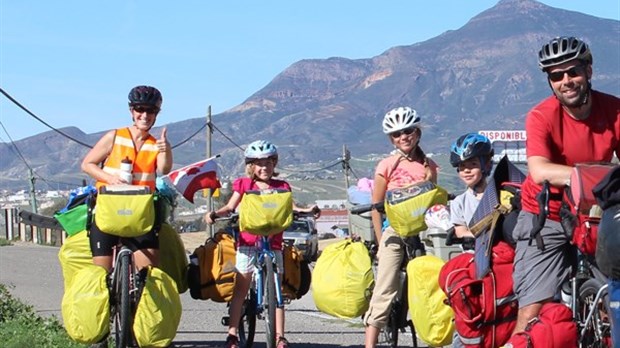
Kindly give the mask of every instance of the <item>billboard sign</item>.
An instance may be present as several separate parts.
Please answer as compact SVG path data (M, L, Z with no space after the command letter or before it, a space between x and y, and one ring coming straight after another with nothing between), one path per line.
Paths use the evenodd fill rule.
M506 154L512 163L527 163L525 142L527 138L525 130L480 130L478 133L483 135L490 139L493 145L495 155L493 159L496 163Z

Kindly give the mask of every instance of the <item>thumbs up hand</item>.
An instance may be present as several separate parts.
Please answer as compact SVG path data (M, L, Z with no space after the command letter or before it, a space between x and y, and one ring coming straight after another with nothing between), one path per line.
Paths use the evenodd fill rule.
M169 151L170 147L166 134L167 134L167 129L164 127L162 130L160 138L156 140L156 145L160 153L164 153Z

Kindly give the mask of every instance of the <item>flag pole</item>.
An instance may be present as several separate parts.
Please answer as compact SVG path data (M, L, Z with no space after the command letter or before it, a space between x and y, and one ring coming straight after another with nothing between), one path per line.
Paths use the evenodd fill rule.
M212 134L213 132L212 127L212 123L211 105L209 105L207 115L207 125L208 125L206 137L206 157L211 159L212 153ZM213 202L211 189L207 189L207 211L210 212L213 210ZM209 236L212 237L214 236L214 225L212 224L207 225Z

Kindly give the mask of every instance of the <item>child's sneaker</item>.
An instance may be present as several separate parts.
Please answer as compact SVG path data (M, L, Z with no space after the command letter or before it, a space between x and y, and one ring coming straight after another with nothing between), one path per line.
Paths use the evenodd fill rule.
M239 348L239 342L237 336L236 336L229 334L227 337L224 348Z
M279 338L277 344L277 348L289 348L289 343L287 339L282 336L280 337Z

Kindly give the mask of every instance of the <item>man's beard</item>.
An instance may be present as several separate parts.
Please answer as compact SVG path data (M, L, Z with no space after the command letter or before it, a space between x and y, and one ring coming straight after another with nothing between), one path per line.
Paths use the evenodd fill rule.
M560 102L560 103L566 107L572 108L576 108L580 107L586 103L588 96L590 88L589 89L587 84L580 87L577 97L573 97L569 99L565 97L562 93L555 92L556 97Z

